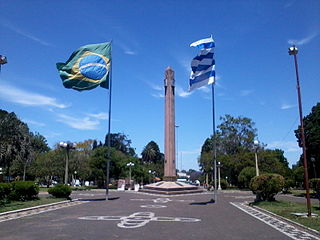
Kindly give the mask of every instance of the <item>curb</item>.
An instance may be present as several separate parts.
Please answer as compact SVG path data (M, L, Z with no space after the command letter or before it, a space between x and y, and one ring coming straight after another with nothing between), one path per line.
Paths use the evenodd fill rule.
M6 216L7 215L14 214L18 213L25 212L32 210L44 208L53 206L57 205L61 205L67 203L78 201L79 201L79 199L76 199L72 200L67 200L59 202L47 204L35 206L34 207L26 208L15 210L10 211L2 213L0 213L0 217Z
M311 232L320 236L320 232L318 231L303 225L292 220L286 218L282 216L276 214L269 211L256 206L252 206L247 202L246 204L251 207L254 208L259 209L261 211L273 216L277 218L279 218L284 221L286 221L292 224L300 227Z

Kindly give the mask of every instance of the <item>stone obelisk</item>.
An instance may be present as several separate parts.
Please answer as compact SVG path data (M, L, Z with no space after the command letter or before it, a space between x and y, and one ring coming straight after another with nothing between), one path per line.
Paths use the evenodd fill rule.
M168 67L165 72L164 89L165 87L165 143L164 141L165 148L165 152L164 175L164 181L176 181L176 166L175 155L176 157L175 150L175 85L174 72L171 67Z
M165 87L165 142L165 153L164 174L163 181L158 182L146 185L141 189L139 191L150 193L164 194L169 195L174 194L178 194L195 193L202 192L203 190L195 186L182 182L177 182L176 172L175 149L175 85L174 72L171 67L168 67L165 72L164 89Z

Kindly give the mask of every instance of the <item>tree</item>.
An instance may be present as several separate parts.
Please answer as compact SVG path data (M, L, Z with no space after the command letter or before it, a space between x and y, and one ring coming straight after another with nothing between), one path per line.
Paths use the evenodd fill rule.
M47 152L51 149L48 146L47 141L44 136L43 136L39 133L30 133L31 137L31 145L33 149L36 153L42 153Z
M253 167L246 167L242 169L238 177L238 180L242 187L247 188L249 187L250 182L252 178L256 176L256 169Z
M141 154L142 156L142 161L145 163L160 163L162 160L163 162L163 156L160 151L159 146L154 141L150 141L144 148Z
M132 156L136 156L134 148L131 147L131 140L128 139L127 136L121 133L111 133L110 136L110 146L122 152L127 155ZM105 138L105 142L104 146L108 146L108 133Z
M78 142L77 141L75 150L70 151L69 168L69 172L71 173L72 179L76 178L85 181L85 180L89 180L91 175L91 171L89 162L92 151L94 147L95 140L93 140L89 139L82 142Z
M246 187L248 184L245 176L248 172L248 168L240 175L243 170L248 167L255 167L254 144L254 140L257 134L257 129L254 127L255 123L250 118L244 117L239 117L235 118L230 115L226 115L220 118L222 120L221 124L217 127L215 142L217 158L217 161L222 163L221 172L221 178L227 177L229 182L233 185L237 185L241 187ZM274 150L266 149L263 143L259 148L258 156L259 168L262 173L278 173L288 178L291 174L287 160L284 156L284 152L279 149ZM198 160L200 169L212 179L213 179L213 152L214 140L211 135L211 138L207 138L204 143L201 150L201 154Z
M30 162L31 146L30 135L28 126L24 123L18 119L15 113L9 113L0 109L0 165L5 167L7 176L12 175L10 170L13 164L15 163L12 174L16 175L21 174L22 176L23 168L23 161Z
M317 103L312 109L310 114L303 118L305 135L305 140L307 159L309 168L308 169L309 176L315 178L314 173L320 172L320 103ZM301 130L301 126L298 126L298 128L295 132L296 137L300 147L302 147ZM315 163L315 170L311 169L313 168L313 163L311 162L311 158L315 159L314 165ZM302 158L299 160L301 161L301 165L303 165L302 162Z
M110 170L109 168L110 179L115 179L124 178L128 176L129 169L127 168L126 164L130 162L134 162L135 166L132 170L132 177L134 178L136 175L135 169L139 164L139 160L135 157L129 156L118 150L114 148L111 148L110 155ZM108 152L108 147L102 146L104 147L99 147L93 150L90 158L89 163L92 173L92 177L97 183L100 188L105 185L107 161L106 157Z
M48 152L39 153L36 158L31 164L30 169L31 169L31 173L36 177L37 181L37 182L46 184L48 188L50 186L53 180L59 181L59 179L62 184L62 180L64 176L65 156L63 149L55 149Z
M219 118L222 122L218 127L219 131L218 132L219 136L221 139L221 149L222 153L229 154L236 154L242 152L248 152L252 151L253 147L253 142L256 135L257 130L258 129L254 128L255 123L249 118L245 117L239 117L235 118L228 114L223 117Z
M268 173L276 173L288 178L292 175L292 173L288 166L289 164L287 160L284 156L284 151L279 149L272 150L268 149L259 152L258 156L259 160L259 168L261 172Z
M295 183L295 186L298 187L302 188L304 184L304 167L302 166L298 167L293 168L293 175Z
M235 118L230 115L226 115L220 118L222 122L217 128L215 141L217 160L222 163L221 173L221 177L227 176L232 184L238 185L238 175L244 167L254 166L254 156L252 152L253 146L253 141L256 136L256 130L254 127L255 123L251 119L244 117L239 117ZM201 150L201 154L198 160L200 168L205 174L211 175L211 179L213 179L213 150L214 140L212 135L211 138L207 138L204 143Z

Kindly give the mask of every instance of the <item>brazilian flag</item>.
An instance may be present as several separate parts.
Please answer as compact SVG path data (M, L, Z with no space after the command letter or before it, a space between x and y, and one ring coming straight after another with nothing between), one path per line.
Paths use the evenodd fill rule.
M89 90L95 88L99 85L104 88L108 88L109 84L111 61L111 45L110 41L105 43L85 45L74 51L66 63L57 63L56 65L63 83L64 87L74 89L80 91L85 90Z

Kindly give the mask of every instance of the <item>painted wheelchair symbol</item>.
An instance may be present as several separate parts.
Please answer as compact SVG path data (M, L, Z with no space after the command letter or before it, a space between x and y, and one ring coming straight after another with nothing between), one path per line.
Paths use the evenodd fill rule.
M172 217L156 217L154 213L152 212L138 212L132 214L128 216L92 216L80 217L77 219L88 220L103 220L116 221L120 221L117 225L118 227L123 228L137 228L145 226L145 225L151 221L170 222L198 222L202 220L194 218Z

